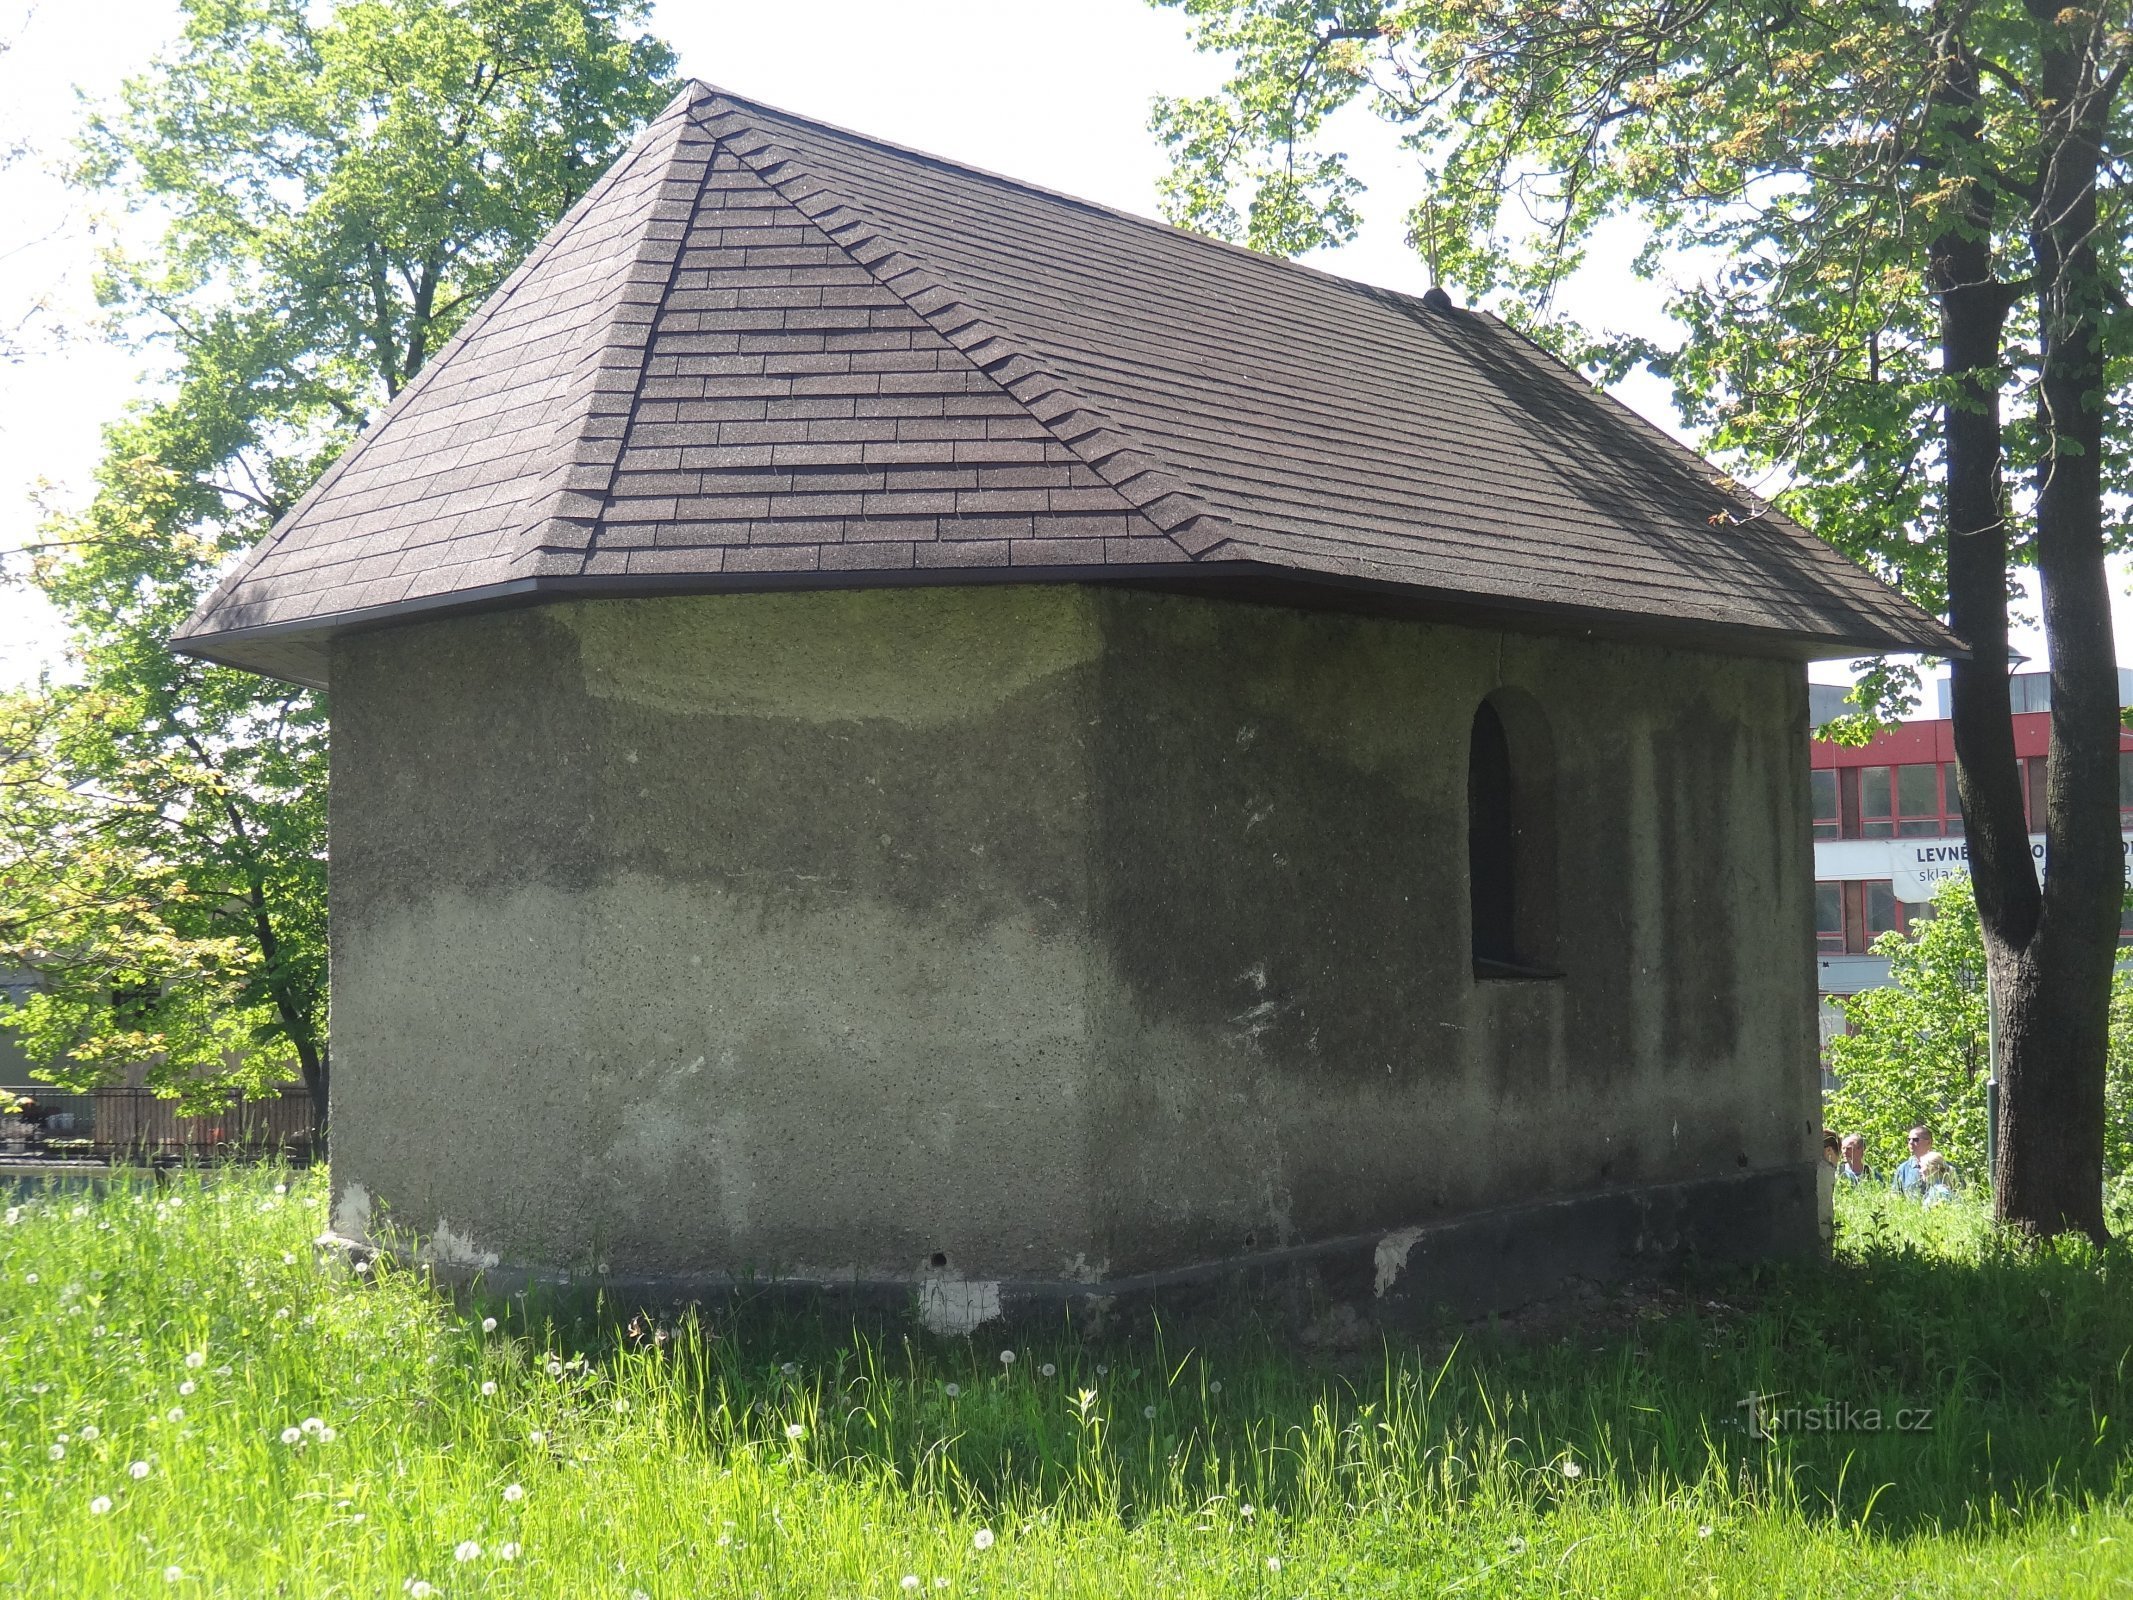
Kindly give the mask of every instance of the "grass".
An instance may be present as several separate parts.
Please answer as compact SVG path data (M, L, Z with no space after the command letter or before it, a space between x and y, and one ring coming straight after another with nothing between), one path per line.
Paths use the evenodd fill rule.
M0 1233L0 1591L28 1595L683 1596L1665 1596L2116 1595L2133 1591L2133 1252L2074 1246L2026 1256L1998 1242L1978 1215L1844 1195L1836 1262L1706 1278L1690 1289L1595 1298L1547 1323L1314 1352L1247 1325L1212 1341L1019 1339L1007 1365L1000 1340L939 1341L752 1308L656 1323L591 1313L559 1323L515 1303L450 1302L404 1272L356 1273L310 1248L324 1221L319 1175L236 1170L25 1198ZM1738 1402L1752 1392L1794 1425L1758 1439ZM1899 1431L1895 1413L1924 1409L1930 1426Z

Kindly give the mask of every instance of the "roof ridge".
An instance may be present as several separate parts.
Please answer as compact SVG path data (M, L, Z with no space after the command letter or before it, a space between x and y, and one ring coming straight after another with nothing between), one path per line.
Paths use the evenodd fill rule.
M693 93L686 85L655 117L475 309L447 341L426 359L421 369L361 430L277 522L196 606L172 637L181 638L215 630L207 624L221 604L259 564L302 524L305 514L401 412L406 411L465 344L499 315L541 263L550 258L634 164L634 157L649 145L654 128L669 117L685 118Z
M1230 536L1232 519L1212 508L1175 468L1027 352L1020 341L963 291L947 283L929 263L892 240L871 214L829 187L800 156L737 110L732 113L754 137L752 142L698 120L697 125L795 210L1017 403L1053 438L1098 476L1190 558L1198 559ZM797 173L813 186L803 194L789 192ZM712 88L708 98L734 105L734 98Z
M568 443L533 498L509 568L516 576L574 575L582 570L612 496L614 476L641 396L649 347L682 255L692 213L700 201L711 166L709 151L715 142L704 136L702 168L692 179L676 175L702 131L691 115L702 97L685 88L674 104L682 105L673 141L666 154L659 196L636 244L624 284L601 330L587 343L570 400L557 420L557 439ZM639 154L653 150L650 126L636 147Z

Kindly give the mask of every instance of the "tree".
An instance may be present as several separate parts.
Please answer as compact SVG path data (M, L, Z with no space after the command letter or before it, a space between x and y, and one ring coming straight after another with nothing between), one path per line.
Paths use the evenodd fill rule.
M1176 219L1288 253L1350 236L1355 188L1343 158L1314 148L1335 112L1359 101L1397 128L1422 164L1411 236L1438 268L1604 378L1641 359L1672 379L1683 417L1747 472L1784 471L1781 507L1948 619L1972 653L1953 665L1953 721L1976 895L2003 1026L1997 1200L2002 1219L2043 1235L2073 1229L2101 1238L2105 1045L2120 892L2116 674L2104 556L2123 541L2104 504L2127 486L2127 452L2115 419L2127 376L2125 78L2133 52L2122 5L2087 9L2042 0L1155 0L1187 10L1200 48L1232 55L1236 73L1214 97L1159 102L1153 125L1173 156L1166 201ZM1676 347L1597 338L1559 314L1553 296L1612 217L1641 229L1640 271L1685 273L1671 303L1683 333ZM2037 567L2053 681L2045 884L2033 874L2007 694L2010 567ZM1916 675L1882 661L1868 674L1868 699L1900 698Z
M641 31L643 0L185 0L178 44L87 125L79 180L161 221L154 251L109 258L99 289L117 335L165 357L161 388L109 429L90 505L52 521L27 573L68 623L73 674L7 704L0 742L0 957L38 970L46 991L8 1016L48 1076L80 1085L147 1058L166 1089L298 1067L324 1127L330 1070L325 1025L325 709L316 694L172 655L164 645L231 556L257 540L594 179L670 90L672 53Z

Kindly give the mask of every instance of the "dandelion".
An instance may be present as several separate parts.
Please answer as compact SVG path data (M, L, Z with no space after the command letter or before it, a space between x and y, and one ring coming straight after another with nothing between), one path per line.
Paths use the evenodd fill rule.
M1282 1567L1281 1558L1277 1555L1271 1555L1266 1558L1267 1570L1271 1573L1278 1573Z
M1149 1404L1144 1407L1143 1412L1144 1418L1148 1420L1154 1420L1157 1414L1157 1409L1155 1405Z
M1697 1536L1701 1539L1707 1539L1711 1537L1714 1531L1711 1525L1700 1525L1697 1530Z
M144 1460L136 1460L130 1464L128 1469L130 1477L136 1481L144 1480L151 1474L150 1464Z
M227 1364L218 1366L214 1370L214 1376L228 1378L232 1373L232 1367Z
M951 1382L944 1385L944 1392L947 1398L953 1400L959 1398L961 1390L958 1384Z
M781 1374L788 1376L794 1375L797 1370L796 1364L790 1361L781 1364L780 1370Z
M1057 1369L1055 1364L1047 1362L1040 1366L1040 1375L1046 1378L1055 1377Z
M166 1420L173 1423L182 1421L185 1415L184 1408L179 1406L173 1406L166 1414Z
M412 1600L429 1600L437 1592L428 1581L410 1577L403 1581L403 1591L410 1596Z
M544 1444L547 1436L543 1430L536 1429L529 1432L529 1442L536 1445Z
M481 1324L481 1331L486 1334L495 1332L498 1325L496 1317L490 1316L484 1318Z
M1509 1553L1515 1556L1524 1553L1527 1548L1527 1542L1523 1537L1514 1535L1507 1542L1506 1548Z
M314 1416L305 1419L300 1425L302 1431L307 1434L319 1434L325 1426L321 1418Z
M196 1392L197 1386L193 1380L184 1380L178 1387L178 1393L183 1397L188 1397Z
M39 1282L39 1275L34 1272L29 1272L24 1274L24 1282L33 1286Z
M517 1541L503 1543L495 1552L499 1560L508 1562L515 1561L521 1552L521 1546Z
M999 1359L1003 1367L1011 1367L1017 1359L1016 1353L1012 1348L1000 1351Z
M1583 1468L1574 1460L1566 1458L1560 1466L1561 1475L1567 1480L1575 1481L1583 1476Z
M1098 1377L1108 1376L1108 1365L1100 1363L1095 1366L1095 1372Z
M184 1365L189 1369L198 1369L205 1366L206 1359L205 1351L191 1351L184 1357Z
M995 1542L995 1534L990 1528L982 1528L973 1533L973 1548L979 1551L983 1551L992 1548Z
M806 1430L803 1424L795 1422L787 1425L785 1429L785 1435L789 1440L797 1442L805 1437Z
M6 1225L13 1226L18 1224L21 1216L21 1207L9 1207L5 1214Z
M277 1195L285 1195L288 1191L288 1187L286 1183L277 1183L274 1187L274 1193Z
M1223 1386L1220 1380L1212 1380L1209 1385L1210 1394L1221 1394Z
M164 1569L163 1576L166 1583L174 1584L182 1581L185 1575L181 1566L173 1564L168 1566Z
M283 1265L294 1265L297 1259L294 1253L290 1252L284 1252L282 1258Z
M480 1393L485 1397L493 1397L497 1392L497 1384L492 1380L485 1380L480 1387Z
M934 1580L934 1587L940 1590L944 1590L950 1587L950 1581L948 1577L944 1576L937 1576Z
M502 1492L503 1499L508 1503L519 1503L524 1499L525 1491L521 1485L515 1482L506 1486Z
M547 1374L553 1378L560 1378L564 1370L563 1364L559 1359L551 1358L546 1365Z
M923 1580L916 1574L905 1574L900 1581L900 1587L907 1592L915 1592L923 1587Z
M282 1443L293 1446L299 1444L303 1438L302 1430L298 1427L290 1426L281 1431L280 1438Z
M112 1508L114 1502L107 1496L97 1496L89 1503L89 1509L92 1515L102 1515L108 1513Z
M337 1436L336 1431L331 1425L321 1427L317 1435L319 1442L324 1443L332 1443Z
M66 1451L64 1444L55 1443L48 1448L48 1457L55 1462L65 1459Z
M481 1553L481 1548L477 1541L469 1539L458 1544L454 1550L454 1560L462 1563L477 1559Z
M1248 1521L1254 1518L1256 1514L1255 1509L1250 1503L1245 1503L1240 1506L1239 1513L1241 1518Z
M91 1442L100 1436L100 1429L94 1424L87 1424L80 1431L80 1439L85 1442Z

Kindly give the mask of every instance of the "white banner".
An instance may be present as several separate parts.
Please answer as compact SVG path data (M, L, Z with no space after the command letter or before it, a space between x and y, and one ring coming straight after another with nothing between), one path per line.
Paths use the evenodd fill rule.
M1941 886L1954 878L1968 875L1968 844L1961 839L1895 840L1889 846L1894 897L1909 904L1929 901ZM2031 834L2029 842L2040 878L2043 874L2046 854L2044 836ZM2133 870L2133 834L2121 836L2125 863Z

